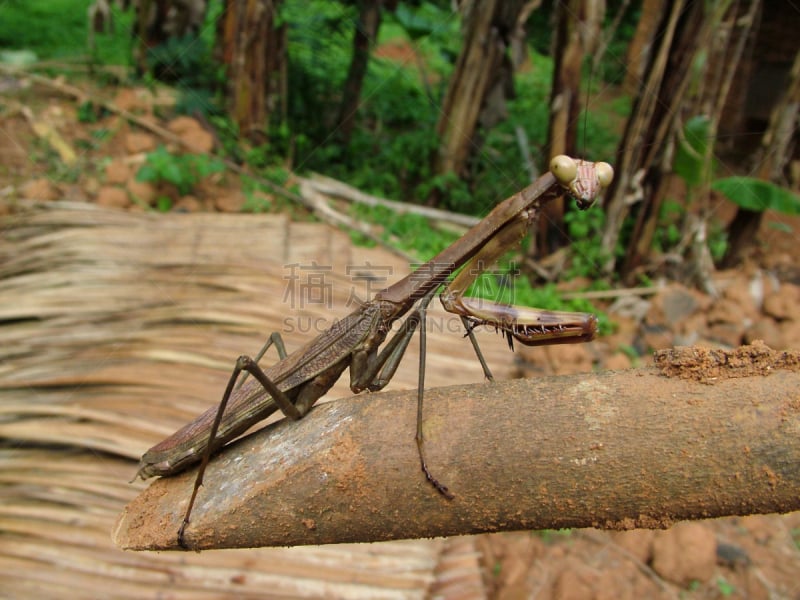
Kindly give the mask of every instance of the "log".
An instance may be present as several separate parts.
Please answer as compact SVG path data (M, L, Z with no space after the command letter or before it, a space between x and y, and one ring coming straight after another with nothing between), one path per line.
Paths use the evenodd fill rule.
M609 529L664 528L679 520L800 510L800 377L796 355L774 369L743 371L732 365L729 377L719 364L713 377L699 377L695 364L682 372L680 360L670 362L669 370L643 369L426 389L425 432L429 468L456 496L451 502L437 493L422 475L414 442L416 391L358 395L318 406L299 422L279 421L224 449L210 464L185 538L193 549L322 544L456 535L512 530L584 527ZM123 549L177 549L176 536L195 478L195 470L157 480L125 509L114 528L113 541Z

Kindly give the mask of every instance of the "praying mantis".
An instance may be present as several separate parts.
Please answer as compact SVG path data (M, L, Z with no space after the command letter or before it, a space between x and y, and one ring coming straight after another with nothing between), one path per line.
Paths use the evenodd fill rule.
M137 477L170 476L200 462L191 498L178 533L179 546L187 548L184 536L206 467L214 452L277 410L292 419L301 419L349 366L351 391L380 391L392 378L414 333L419 329L422 350L419 369L416 442L422 471L429 482L442 495L451 500L455 495L429 471L422 434L425 357L426 311L435 293L461 267L461 271L446 285L439 298L447 311L459 316L488 380L493 379L472 331L483 324L503 334L513 348L513 341L532 346L590 341L596 335L597 319L591 314L550 311L500 304L463 296L470 285L486 267L521 240L545 203L567 193L581 209L588 209L613 179L613 168L605 162L594 163L561 155L552 159L549 170L529 186L498 204L487 216L447 248L406 277L377 293L372 299L288 356L279 333L273 333L261 353L274 343L281 360L263 370L253 358L242 355L237 360L219 405L210 409L146 452L141 459ZM386 342L393 323L409 314L397 332ZM254 377L237 388L236 384L243 371Z

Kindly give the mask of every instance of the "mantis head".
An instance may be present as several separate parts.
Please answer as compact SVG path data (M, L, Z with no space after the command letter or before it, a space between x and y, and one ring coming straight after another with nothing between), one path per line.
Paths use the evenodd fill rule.
M577 160L565 155L559 155L552 158L549 169L559 183L578 204L579 208L585 209L591 206L603 190L609 186L613 180L614 172L610 164L603 162L594 163L579 159Z

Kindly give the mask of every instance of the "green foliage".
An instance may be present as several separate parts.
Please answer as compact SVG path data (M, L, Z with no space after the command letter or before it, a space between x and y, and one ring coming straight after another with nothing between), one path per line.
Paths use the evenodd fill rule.
M684 210L682 205L674 200L670 199L666 199L662 204L660 208L660 213L658 218L659 226L654 233L654 245L657 250L661 252L665 252L669 249L674 247L681 239L681 231L680 227L684 214Z
M589 112L583 115L578 125L577 137L581 156L590 160L601 160L612 163L616 152L620 137L620 124L626 120L631 113L632 99L627 96L620 96L596 108L590 104ZM590 98L595 92L590 92Z
M713 141L710 136L710 120L705 116L701 115L690 118L685 124L682 138L676 150L673 169L687 183L690 199L693 192L703 184L710 181L710 188L724 195L741 208L756 212L760 212L771 209L788 215L800 215L800 199L790 191L770 182L750 177L741 176L712 180L713 164L709 164L706 158ZM679 226L682 219L683 208L674 203L665 202L660 217L661 226L655 237L656 246L663 251L674 246L680 239L681 234ZM726 232L719 224L711 223L708 238L708 247L714 260L721 260L725 255L728 245Z
M241 211L257 213L282 211L291 212L298 208L282 196L274 194L273 190L268 186L263 185L261 181L253 179L247 176L243 176L242 182L245 201ZM283 167L273 165L260 170L259 176L273 183L278 187L284 188L286 183L289 179L290 173ZM296 193L295 189L290 190Z
M605 221L605 212L599 208L591 208L587 210L571 210L566 213L564 218L572 251L571 263L565 274L565 279L571 279L577 277L596 278L609 257L605 256L598 242L603 230Z
M33 50L41 59L66 59L79 56L85 56L87 43L87 0L10 1L0 2L0 48ZM123 12L113 8L116 34L95 33L96 44L95 59L106 64L125 64L130 54L130 36L118 34L129 30L133 11Z
M476 198L471 194L468 186L465 181L454 173L450 172L443 175L430 176L416 188L416 195L421 200L428 197L436 191L443 200L440 208L448 209L455 212L468 213L480 212L481 207L477 205Z
M712 221L709 228L707 243L709 250L714 261L721 261L725 255L728 248L728 237L727 232L723 226L717 221Z
M160 212L167 212L171 209L173 204L172 200L168 197L163 195L157 196L156 205L156 209Z
M316 1L307 3L289 2L281 6L281 18L287 22L289 30L287 55L289 72L288 79L291 102L288 106L288 114L290 129L295 132L302 132L311 139L320 142L324 141L331 133L343 81L348 69L352 50L351 27L356 15L356 7L336 2L324 2ZM314 148L297 148L298 155L301 159Z
M147 51L147 62L149 71L159 80L172 84L181 91L174 110L181 114L193 114L198 112L205 115L218 113L216 93L224 80L224 71L212 58L209 46L203 38L192 35L186 35L179 38L169 38L166 42Z
M500 199L512 194L530 183L530 176L520 158L516 132L517 128L522 129L527 136L532 157L540 170L545 168L544 148L549 118L549 97L553 74L553 61L549 57L530 52L531 69L515 74L515 97L507 102L509 117L484 134L485 138L481 153L474 157L471 170L472 180L468 197L452 208L473 214L482 214ZM578 131L582 155L596 159L608 160L614 155L618 138L615 124L630 107L630 98L620 97L614 101L592 110L586 119L581 119Z
M77 114L79 122L84 123L95 123L97 120L97 116L96 116L93 103L90 101L85 101L79 105Z
M289 94L292 100L288 107L288 125L275 123L269 128L271 159L290 156L296 168L322 171L367 191L390 197L411 199L422 197L416 187L430 176L429 159L438 141L435 132L437 106L430 102L415 62L405 63L375 56L371 57L361 93L357 125L347 146L342 145L337 134L337 122L343 82L349 67L352 53L352 26L356 16L355 7L338 3L313 2L308 6L287 2L282 15L289 24ZM394 30L395 34L405 36L401 27L388 15L380 36L384 40L385 30ZM427 40L412 50L419 52L428 44Z
M443 2L436 3L423 1L414 3L400 3L394 13L384 13L385 19L379 34L381 42L407 38L412 41L415 49L421 56L428 69L441 73L449 70L456 60L460 47L461 38L460 21L453 12L451 6Z
M520 157L517 136L517 129L524 131L535 166L540 170L545 168L544 146L546 138L549 115L549 96L553 73L553 61L547 57L533 52L529 55L531 68L515 75L515 97L507 102L508 118L490 130L481 132L485 137L480 153L473 157L471 168L472 179L469 196L452 208L473 214L481 214L499 201L530 184L530 175ZM608 156L605 149L593 143L592 137L598 140L604 136L600 133L611 121L593 113L588 120L591 133L586 154L592 156Z
M459 237L455 233L433 229L428 219L420 215L408 213L401 214L386 207L378 206L354 205L351 210L352 215L360 220L380 224L383 228L381 238L388 243L418 257L422 260L428 260L449 245Z
M514 128L523 127L533 148L534 159L539 159L546 134L553 60L532 52L532 67L515 75L516 96L508 103L509 119L486 133L482 151L473 159L469 184L451 174L435 178L430 173L431 158L440 140L435 131L440 103L461 41L459 22L441 3L422 2L410 8L401 3L398 15L385 14L380 33L380 43L406 52L394 58L372 55L362 91L356 127L347 146L337 144L336 129L342 84L352 55L352 24L356 16L354 6L337 3L311 2L304 6L286 2L281 15L289 25L289 86L288 127L274 123L269 131L270 145L259 152L265 161L290 159L295 169L320 171L374 194L405 200L425 200L435 188L445 209L483 215L491 206L529 183L529 176L520 158ZM593 114L589 117L588 154L607 156L614 152L613 121ZM431 33L417 38L423 30Z
M91 131L91 137L99 142L104 142L109 140L113 135L112 131L105 127L101 127Z
M602 60L598 65L598 73L593 77L600 81L622 83L626 71L628 46L634 36L636 28L641 16L641 3L630 3L614 36L610 41ZM603 25L604 31L608 29L621 4L620 0L609 0Z
M136 177L138 181L156 183L154 184L167 183L175 186L182 195L187 194L204 178L214 173L225 171L225 165L219 160L206 155L194 154L186 154L176 155L171 153L163 146L159 146L156 150L148 154L145 162L139 170Z
M789 190L776 185L770 182L750 177L730 177L716 180L711 184L711 188L723 194L733 202L742 208L757 212L772 210L788 215L795 215L800 214L800 198Z
M442 19L442 11L437 7L430 3L426 2L418 7L414 7L408 4L404 3L399 4L393 14L394 18L407 34L411 40L417 40L423 37L431 35L437 30L444 19Z
M245 200L242 206L242 212L249 213L256 213L254 214L273 212L273 205L269 197L261 196L262 195L257 196L252 192L245 192Z

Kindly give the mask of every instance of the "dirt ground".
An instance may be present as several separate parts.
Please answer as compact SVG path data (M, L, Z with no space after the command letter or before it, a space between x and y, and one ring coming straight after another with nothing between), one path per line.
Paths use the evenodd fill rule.
M778 516L750 516L680 524L668 530L609 533L592 530L549 531L477 536L475 542L484 587L492 598L800 598L800 513ZM649 363L651 351L676 345L696 344L709 347L732 347L760 339L776 350L797 349L800 338L800 271L796 257L799 220L779 215L766 215L758 244L742 267L716 274L717 299L677 282L663 281L652 294L614 294L596 301L616 323L615 333L588 346L556 346L534 356L519 348L517 353L519 374L567 373L596 368L624 368ZM162 144L175 148L160 136L133 125L117 114L97 110L91 119L80 122L78 102L54 89L49 90L12 77L0 77L0 207L19 198L84 201L127 210L151 210L161 196L170 198L174 211L239 211L248 200L232 174L209 175L183 196L172 186L138 182L135 177L147 154ZM169 105L170 97L158 97L143 89L103 89L94 93L156 125L166 128L199 153L214 149L215 137L196 120L183 117L163 120L154 115ZM717 198L717 214L723 222L732 215L732 207Z

